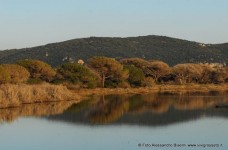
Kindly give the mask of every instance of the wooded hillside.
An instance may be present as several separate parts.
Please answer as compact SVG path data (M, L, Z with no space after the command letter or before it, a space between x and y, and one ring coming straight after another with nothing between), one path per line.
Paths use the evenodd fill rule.
M98 37L93 37L80 39L76 39L58 43L47 44L47 45L30 48L19 49L0 51L0 63L14 63L19 60L24 59L36 59L44 61L50 64L54 67L64 63L65 59L74 60L82 59L85 61L94 56L105 56L115 58L126 58L135 57L142 58L148 60L161 60L166 62L172 66L176 64L194 62L192 63L205 62L209 62L228 63L228 43L224 44L205 44L161 36L141 36L139 37L120 38Z

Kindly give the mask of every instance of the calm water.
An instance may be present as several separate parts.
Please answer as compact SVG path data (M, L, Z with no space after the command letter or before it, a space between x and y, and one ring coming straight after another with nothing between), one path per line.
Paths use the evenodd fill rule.
M4 109L0 110L0 150L132 150L155 149L181 149L192 150L204 149L228 150L228 107L228 94L221 95L213 93L206 95L201 94L181 95L154 94L140 95L122 95L96 96L89 98L81 103L75 104L72 102L65 102L46 104L25 105L21 108L9 109ZM201 144L209 144L217 147L205 147ZM182 147L175 147L174 144L178 144ZM159 143L162 147L157 147ZM188 144L196 144L191 146ZM154 147L152 144L156 144Z

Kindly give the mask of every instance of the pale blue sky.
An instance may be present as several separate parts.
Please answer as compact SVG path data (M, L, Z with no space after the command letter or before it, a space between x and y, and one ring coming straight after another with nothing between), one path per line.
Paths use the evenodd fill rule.
M33 46L42 45L52 42L62 41L77 38L93 36L124 37L146 35L162 35L206 43L219 43L228 42L228 0L0 0L0 50L15 48L29 47Z

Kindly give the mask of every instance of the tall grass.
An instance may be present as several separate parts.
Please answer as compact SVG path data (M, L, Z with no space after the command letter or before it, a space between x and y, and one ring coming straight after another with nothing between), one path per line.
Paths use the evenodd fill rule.
M79 96L76 95L78 94L72 94L65 86L59 85L42 84L38 85L31 85L21 84L17 85L9 84L3 84L5 85L0 85L0 108L14 107L19 106L22 104L29 103L33 103L50 102L61 101L74 100L78 100Z

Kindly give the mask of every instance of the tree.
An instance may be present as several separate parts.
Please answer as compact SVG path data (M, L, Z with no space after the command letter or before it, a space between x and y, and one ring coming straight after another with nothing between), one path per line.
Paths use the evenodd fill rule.
M0 83L21 83L27 81L30 75L28 71L23 67L18 65L12 64L2 64L4 65L0 65Z
M199 64L187 63L185 64L179 64L174 66L172 70L174 75L176 76L176 80L177 80L182 84L184 83L199 82L202 77L203 73L203 67Z
M18 60L17 64L24 67L30 72L31 78L36 79L40 79L40 80L49 82L53 80L53 76L54 77L56 73L49 64L46 63L42 61L36 60L27 59L19 61Z
M125 59L120 60L121 63L125 65L133 65L138 68L142 69L145 75L145 76L149 76L151 72L150 68L149 70L150 62L147 61L143 59L139 58L127 58Z
M226 68L225 67L223 68L216 68L212 71L210 75L210 79L212 83L222 83L226 82L226 81L228 77L228 73Z
M156 82L157 82L159 78L167 74L168 74L168 73L170 69L168 65L168 64L165 63L161 61L147 61L143 59L139 58L129 58L125 59L122 59L121 62L122 64L127 65L134 65L134 66L139 68L142 69L146 77L152 77L155 81Z
M114 82L118 82L117 83L128 78L128 73L127 71L123 69L123 65L121 64L117 61L115 59L101 56L99 57L93 57L90 59L89 60L89 67L93 68L101 77L101 78L102 87L106 87L105 86L106 79L107 80Z
M98 84L99 76L95 74L92 70L85 66L81 65L77 63L66 63L57 68L57 76L56 74L57 80L67 81L74 84L82 84L82 86L92 88L96 87Z
M149 68L151 71L150 75L154 78L155 82L157 82L159 78L160 78L166 75L170 72L170 69L168 64L162 61L151 61L149 65Z
M224 82L228 82L228 67L224 67L224 72L225 70L226 76L223 78L225 79Z
M202 69L203 69L201 77L199 81L199 83L203 84L212 83L211 76L213 71L214 73L215 69L208 64L201 64Z
M136 86L141 86L144 80L145 80L145 76L142 70L143 69L138 68L133 65L126 65L123 67L129 71L129 74L128 81L131 85Z

